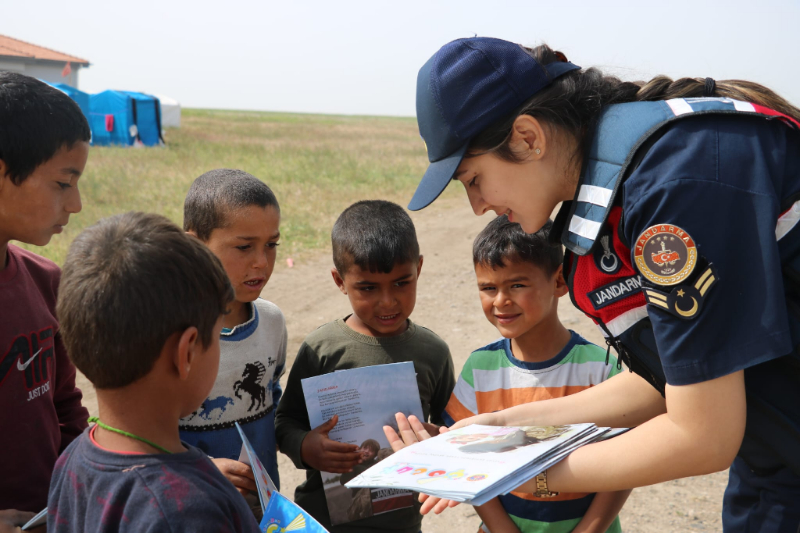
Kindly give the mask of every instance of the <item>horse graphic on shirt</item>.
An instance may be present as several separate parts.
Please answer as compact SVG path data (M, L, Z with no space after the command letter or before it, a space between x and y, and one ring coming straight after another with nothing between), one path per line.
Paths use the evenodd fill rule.
M248 412L252 411L255 406L256 410L266 404L266 388L260 384L266 374L267 370L265 366L259 361L246 364L242 375L242 379L235 382L233 387L235 396L240 399L243 399L241 392L247 392L251 398L251 403L248 409Z

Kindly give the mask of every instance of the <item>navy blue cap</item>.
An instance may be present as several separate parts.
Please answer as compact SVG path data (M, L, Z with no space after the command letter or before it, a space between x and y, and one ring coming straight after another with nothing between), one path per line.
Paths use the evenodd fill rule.
M408 206L409 210L419 210L430 204L443 192L455 173L468 147L470 140L495 122L508 115L557 77L580 67L568 62L555 62L543 67L520 45L495 38L475 37L452 41L441 48L420 70L418 75L416 109L420 133L426 145L430 164Z

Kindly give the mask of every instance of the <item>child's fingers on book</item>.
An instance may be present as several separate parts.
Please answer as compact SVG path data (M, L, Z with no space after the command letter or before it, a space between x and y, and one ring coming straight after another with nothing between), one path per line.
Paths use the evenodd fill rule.
M400 437L394 429L390 426L383 426L384 433L391 447L395 453L405 447L405 445Z
M243 478L248 478L254 482L255 478L254 473L251 467L244 463L237 461L232 461L229 467L229 471L233 474Z
M431 438L431 436L424 424L415 416L411 415L408 419L411 428L414 432L417 439L421 441Z
M395 416L398 426L399 433L405 446L413 444L420 441L415 432L412 428L408 418L402 413L397 412Z
M340 453L346 453L356 458L360 458L360 452L357 451L358 447L352 444L344 443L329 439L323 442L323 448L327 451L335 452Z
M244 489L243 495L250 491L257 491L257 486L254 480L250 478L241 476L227 476L227 478L241 493Z
M420 511L423 515L427 514L431 511L438 515L448 508L457 506L460 503L455 501L432 496L420 493L419 500L422 504Z
M420 514L424 515L428 514L440 500L440 498L427 495L420 494L420 500L422 503L420 510ZM422 496L425 496L425 499L423 500Z
M35 513L13 509L8 509L4 510L0 510L0 528L5 525L12 526L21 526L23 525L35 516Z
M250 466L244 463L230 459L224 458L215 458L211 460L226 477L235 476L246 477L254 480L254 474Z

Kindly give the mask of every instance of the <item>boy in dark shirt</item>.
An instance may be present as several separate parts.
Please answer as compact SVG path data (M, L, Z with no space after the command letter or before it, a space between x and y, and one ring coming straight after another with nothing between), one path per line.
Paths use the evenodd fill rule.
M15 241L42 247L68 223L70 216L82 210L78 182L87 160L91 133L87 122L78 105L62 92L35 79L18 73L0 72L0 404L3 413L0 419L0 510L18 509L29 513L2 512L1 522L19 523L45 507L52 470L59 455L85 428L88 412L81 404L81 392L75 385L75 369L68 359L62 342L55 310L60 268L52 261L10 243Z
M201 450L180 442L178 420L195 410L208 395L218 372L222 319L233 298L233 291L219 260L204 245L161 216L141 213L129 213L102 220L79 235L70 248L63 274L57 310L62 320L62 333L70 358L96 387L100 418L66 449L55 465L48 502L48 532L231 531L258 531L258 526L244 499Z

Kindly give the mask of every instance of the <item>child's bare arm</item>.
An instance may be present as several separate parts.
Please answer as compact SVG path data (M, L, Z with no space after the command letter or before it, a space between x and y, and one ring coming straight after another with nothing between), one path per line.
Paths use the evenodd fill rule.
M257 489L252 468L246 464L231 459L223 458L212 458L211 460L220 471L234 486L241 494L246 495L251 491L256 491Z
M597 493L589 508L584 516L573 531L573 533L604 533L609 527L619 513L632 491L633 490L621 490L623 491Z
M338 421L338 415L334 415L331 419L307 433L301 444L301 454L303 462L316 470L337 473L343 473L350 472L354 466L361 462L361 455L356 445L337 442L329 438L328 434L335 426Z
M519 530L502 505L498 498L494 498L482 506L476 506L475 509L478 514L491 533L519 533Z

